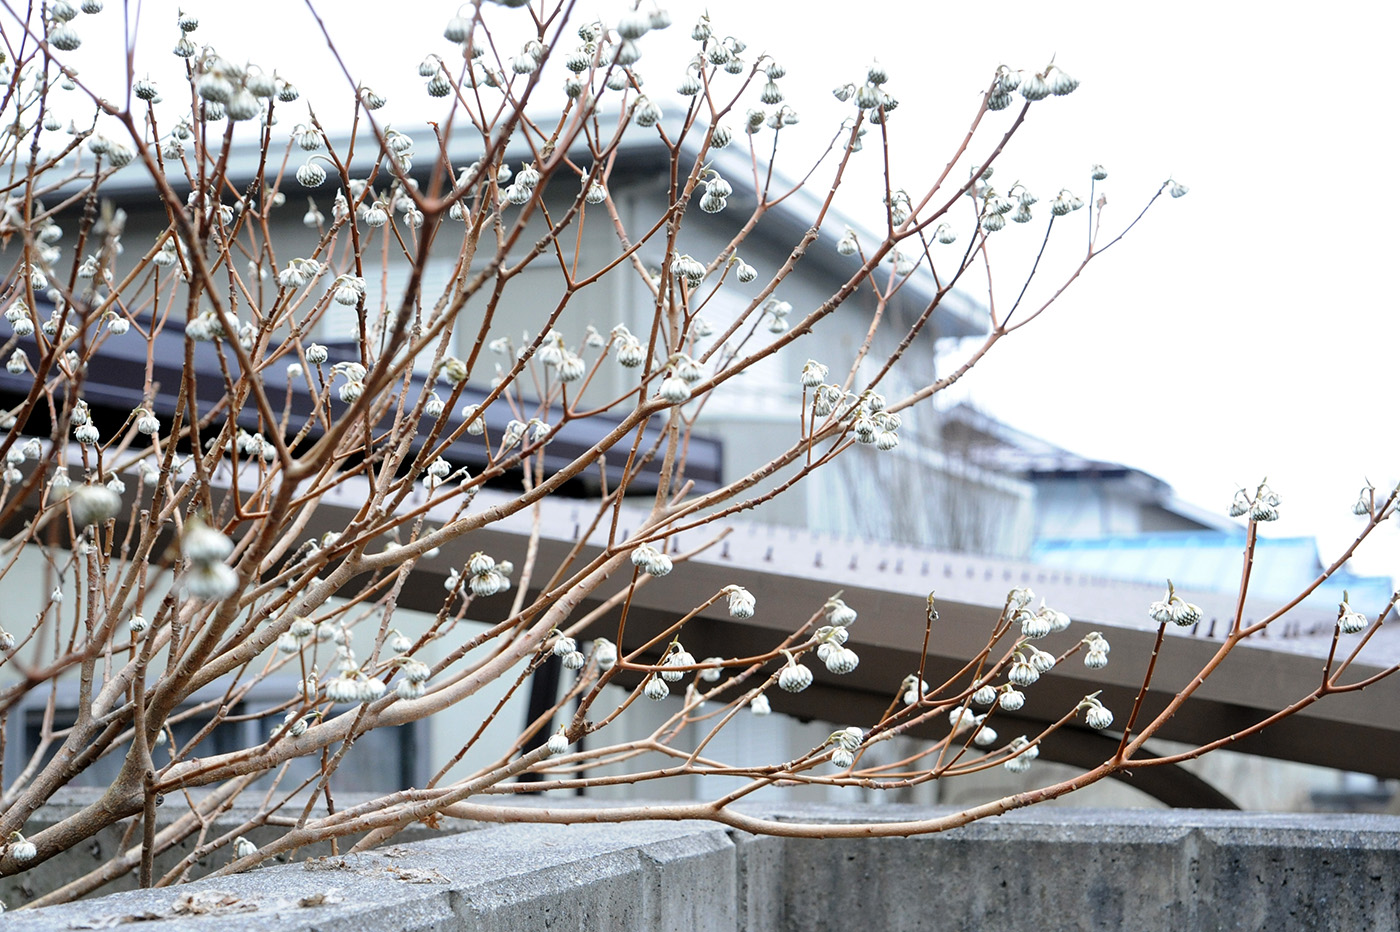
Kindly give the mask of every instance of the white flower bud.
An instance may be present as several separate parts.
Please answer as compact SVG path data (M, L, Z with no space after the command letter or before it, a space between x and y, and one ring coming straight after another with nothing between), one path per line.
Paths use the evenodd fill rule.
M829 653L824 662L829 672L840 675L852 672L859 665L859 657L853 650L843 647L838 647Z
M1039 678L1039 673L1033 665L1025 661L1019 661L1013 663L1008 674L1008 681L1017 686L1026 687L1034 684Z
M1339 603L1338 620L1338 627L1340 632L1344 634L1355 634L1365 629L1370 624L1367 616L1352 609L1346 600Z
M617 357L619 364L629 368L636 368L644 362L646 357L645 349L639 341L629 338L619 345Z
M1101 669L1107 666L1108 662L1108 653L1101 651L1091 649L1086 653L1084 663L1087 669Z
M1019 91L1026 100L1032 102L1042 100L1051 95L1051 88L1042 77L1033 73L1028 73L1023 75L1019 85Z
M11 832L9 838L8 853L17 863L32 860L37 856L37 848L35 844L27 840L18 830Z
M1174 198L1179 198L1189 193L1189 188L1185 185L1170 179L1167 183L1169 190L1170 196Z
M644 687L643 692L646 698L656 701L663 700L668 697L670 693L670 689L665 680L658 676L650 676Z
M1101 730L1112 725L1114 717L1111 711L1105 708L1095 700L1086 710L1085 720L1089 727Z
M326 171L318 164L308 161L299 167L296 172L297 182L306 187L316 187L325 182L327 176Z
M618 653L615 645L607 639L601 638L595 640L593 654L599 670L605 672L611 669L616 665L618 658Z
M119 494L103 486L83 485L72 490L67 499L70 511L75 525L80 528L95 524L104 523L117 515L121 506L121 498Z
M670 404L682 404L691 398L691 389L685 380L673 374L663 380L658 391L658 397Z
M805 364L800 375L800 383L804 389L814 389L821 385L828 372L828 367L810 359Z
M754 715L767 715L771 714L771 705L766 695L760 693L752 698L749 703L749 708Z
M546 743L546 749L551 756L565 753L569 746L569 742L568 738L564 732L560 731L550 737Z
M1025 695L1019 691L1014 689L1008 689L1001 692L998 701L998 705L1003 709L1007 711L1016 711L1022 708L1025 702Z
M731 617L743 619L754 617L756 605L756 599L747 589L732 584L723 591L727 594L728 608Z
M1064 96L1073 92L1079 85L1078 80L1069 75L1053 64L1047 71L1046 81L1051 93L1056 96Z
M813 675L810 669L799 663L793 662L786 666L780 671L777 682L780 688L787 692L796 693L805 690L813 682Z
M693 655L678 647L663 660L662 666L686 666L695 665L696 661ZM678 682L684 678L686 671L676 670L663 670L659 675L668 682Z
M1040 614L1035 614L1022 610L1012 619L1021 623L1022 636L1031 639L1036 639L1044 637L1052 633L1054 629L1052 621L1047 616Z
M650 127L659 123L662 117L662 112L659 106L648 97L643 96L638 99L633 114L633 120L637 126Z

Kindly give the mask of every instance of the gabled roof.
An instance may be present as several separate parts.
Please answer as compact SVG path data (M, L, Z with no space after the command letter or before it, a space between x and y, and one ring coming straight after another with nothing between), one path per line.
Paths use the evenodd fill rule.
M831 209L825 215L821 235L808 250L801 270L806 275L815 270L838 281L855 269L853 258L840 256L835 247L848 226L866 243L883 242L885 233L872 231L848 216ZM819 217L823 198L804 186L773 207L756 230L756 235L774 240L782 250L794 246ZM656 174L665 168L670 153L656 133L633 128L622 137L612 173ZM987 314L982 305L956 289L944 295L933 322L939 337L966 337L987 333ZM706 153L706 160L730 183L737 199L756 199L753 169L738 133L734 142L727 148ZM149 195L152 186L139 160L116 172L102 186L103 195L120 200ZM253 179L262 160L259 147L250 140L235 143L227 159L227 177L239 186ZM937 284L927 267L919 266L900 290L913 305L926 306L939 293ZM464 166L475 160L482 150L479 138L460 131L450 139L446 152L453 165ZM368 170L379 150L362 139L353 164ZM286 194L328 192L331 186L315 189L301 188L290 170L281 182ZM692 161L700 155L699 133L690 133L682 143L683 157ZM531 153L523 146L513 145L507 149L507 160L512 164L531 159ZM416 140L422 152L435 152L438 142L425 131ZM772 191L786 191L794 185L777 170L773 172ZM425 157L412 173L424 183L431 169ZM181 176L171 176L176 191L186 192L190 184ZM348 151L350 138L332 138L336 152ZM588 152L581 146L569 154L577 161L587 164ZM269 171L281 160L279 144L269 158ZM680 126L663 124L673 138Z

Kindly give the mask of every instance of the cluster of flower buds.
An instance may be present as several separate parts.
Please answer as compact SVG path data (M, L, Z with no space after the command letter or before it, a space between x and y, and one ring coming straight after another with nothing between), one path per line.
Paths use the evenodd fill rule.
M298 653L304 645L317 636L317 627L308 619L298 615L292 622L287 631L280 635L276 643L276 647L279 652L290 654Z
M547 334L537 354L539 361L554 371L561 382L573 382L581 380L587 370L582 358L567 347L564 342L563 336L556 331L551 330Z
M749 708L752 714L761 716L771 714L771 706L766 694L760 693L751 698L749 702Z
M16 336L23 337L32 335L35 329L35 325L28 305L22 297L17 296L5 310L4 317L10 324Z
M427 664L415 659L404 659L400 667L402 676L395 686L395 693L400 699L411 700L420 698L426 693L427 683L431 675L431 669Z
M261 433L250 433L240 428L235 439L235 448L242 454L252 459L270 463L276 458L276 446Z
M1093 632L1085 637L1082 642L1087 650L1084 661L1085 666L1090 669L1101 669L1107 666L1109 658L1110 646L1108 641L1098 632Z
M503 203L519 206L527 203L535 196L536 188L541 178L540 174L532 163L524 163L509 185L502 192Z
M988 747L996 743L999 736L995 729L986 724L987 714L975 716L974 721L975 731L972 737L973 743L979 747Z
M675 257L671 264L671 272L673 276L683 281L691 289L699 287L702 283L706 274L706 268L704 264L687 254L682 254Z
M1042 674L1050 671L1056 665L1056 659L1053 654L1039 649L1030 644L1026 644L1016 651L1007 678L1014 686L1027 687L1034 684Z
M1343 599L1339 604L1337 625L1340 632L1344 634L1354 634L1363 630L1369 625L1369 620L1365 614L1355 611L1349 604L1349 594L1344 590Z
M852 726L830 734L826 743L833 748L831 759L833 765L844 770L854 765L855 753L859 748L865 737L864 732L858 727Z
M236 572L224 562L233 553L233 542L226 536L197 517L187 520L182 537L181 545L187 567L183 585L187 595L197 599L215 601L227 598L237 589L238 579Z
M664 551L644 542L635 547L631 554L631 562L642 572L652 576L663 576L671 572L673 565L672 560Z
M620 324L613 328L610 334L611 341L617 345L617 357L619 364L627 368L635 368L641 365L646 359L646 348L624 325Z
M865 82L860 85L849 83L839 86L833 90L833 94L841 103L853 99L859 109L870 111L869 118L873 123L882 123L885 116L898 107L898 101L886 92L883 86L888 80L888 73L880 63L874 62L868 69Z
M325 696L334 703L365 703L374 701L384 696L387 691L387 686L382 679L368 675L351 665L342 669L340 673L325 684Z
M724 658L712 655L701 662L706 666L697 673L697 680L709 683L716 683L722 678L724 670Z
M1038 756L1038 745L1031 743L1024 735L1015 739L1006 746L1005 750L1012 755L1003 765L1007 771L1014 773L1022 773L1028 770L1033 762Z
M364 366L358 362L348 361L336 363L331 370L333 379L335 374L340 373L345 376L346 381L338 390L338 395L342 402L349 404L357 402L364 392L364 382L367 372Z
M1013 92L1019 90L1026 102L1035 102L1050 96L1064 96L1073 92L1080 83L1053 63L1039 73L1013 70L1003 65L998 68L993 85L987 99L988 110L999 111L1011 106Z
M467 586L474 597L487 597L506 591L511 587L509 577L515 566L509 561L498 561L483 552L478 551L472 554L467 561Z
M1021 626L1022 636L1028 639L1037 639L1068 629L1071 620L1067 614L1048 607L1042 599L1040 608L1033 613L1027 608L1022 608L1015 611L1012 617L1013 622Z
M1202 615L1200 607L1183 599L1175 592L1173 584L1168 579L1168 591L1162 600L1154 601L1149 607L1149 616L1155 621L1161 624L1171 623L1184 627L1192 625L1199 621Z
M22 481L23 476L18 467L30 459L38 459L42 456L43 450L41 442L36 438L30 438L22 443L14 443L6 455L6 467L4 473L4 483L13 485Z
M815 387L812 397L812 415L817 418L825 418L830 416L838 410L846 401L854 401L854 397L847 394L840 385L832 384L820 384Z
M818 628L814 635L817 642L816 651L818 657L832 674L842 675L851 672L859 665L859 656L852 650L844 646L849 636L848 627L829 625Z
M958 706L950 710L948 717L949 725L954 736L976 726L978 716L963 706Z
M885 398L877 392L867 392L851 412L852 416L851 430L853 438L859 443L873 446L882 451L892 451L900 443L897 431L902 424L901 416L885 410Z
M291 289L299 288L315 280L323 272L323 265L314 259L292 258L277 278L280 286Z
M1278 520L1278 508L1282 498L1270 488L1266 482L1261 482L1252 497L1242 488L1236 492L1228 513L1232 517L1247 515L1252 522L1264 522Z
M70 423L73 428L74 438L81 444L90 446L96 444L100 437L98 429L92 422L87 403L79 398L75 403L70 414Z
M927 693L929 684L918 678L917 673L910 673L909 676L904 677L903 682L899 684L899 696L904 705L912 705Z
M204 104L204 118L211 120L227 118L231 122L247 121L264 114L267 110L264 101L275 97L285 102L295 100L299 95L294 87L254 66L239 65L207 50L196 64L195 91ZM189 43L188 38L182 35L181 43Z
M732 193L732 186L716 173L705 184L705 191L700 201L700 209L707 213L717 213L723 210L727 204L727 199Z
M1375 508L1375 488L1369 482L1360 491L1357 502L1353 505L1352 510L1353 514L1360 516L1371 516Z

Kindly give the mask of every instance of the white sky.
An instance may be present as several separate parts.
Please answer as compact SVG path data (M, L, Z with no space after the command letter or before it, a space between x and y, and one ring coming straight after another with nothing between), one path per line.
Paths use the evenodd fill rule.
M1133 465L1167 480L1189 501L1223 511L1236 487L1266 476L1285 501L1274 536L1318 535L1325 559L1345 544L1359 523L1349 512L1364 476L1379 486L1400 478L1400 435L1389 423L1395 301L1388 260L1396 245L1386 187L1395 152L1393 47L1400 17L1396 4L1342 2L1294 8L1238 3L948 3L871 0L853 3L712 0L669 4L676 26L645 38L639 68L656 92L671 89L691 48L685 36L701 8L708 8L718 34L734 34L785 63L784 91L803 117L789 144L822 145L849 111L830 96L832 86L861 79L872 57L886 64L900 108L890 120L894 182L912 191L946 163L997 64L1039 69L1051 58L1082 82L1075 94L1034 105L1023 132L999 161L994 183L1025 182L1047 202L1062 185L1087 198L1087 168L1096 161L1108 166L1106 230L1124 224L1168 174L1191 186L1189 197L1161 201L1128 239L1095 263L1046 317L1000 347L966 380L966 395L994 416L1081 454ZM433 111L415 69L424 53L448 51L440 30L456 5L414 2L391 5L340 0L321 10L360 80L387 94L395 126L412 131ZM252 0L228 5L186 0L203 22L194 38L288 75L314 101L344 89L303 4ZM157 74L172 67L173 3L145 3L146 68ZM1400 568L1400 531L1384 527L1357 570L1390 574ZM120 2L109 0L109 11L80 19L87 55L119 36ZM1039 233L1010 225L992 241L1008 257L1001 292L1011 289L1021 251ZM1069 259L1083 243L1077 232L1052 259ZM881 191L874 176L859 189L873 206ZM579 12L612 11L619 5L583 2ZM876 146L867 145L865 170L877 172ZM991 116L992 126L1008 126L1013 110ZM317 107L325 121L335 124L333 108Z

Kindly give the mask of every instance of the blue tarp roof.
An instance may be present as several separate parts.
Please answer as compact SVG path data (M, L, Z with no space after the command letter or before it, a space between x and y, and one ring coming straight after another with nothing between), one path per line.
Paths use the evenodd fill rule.
M1241 531L1166 532L1081 539L1043 539L1031 549L1034 563L1122 580L1163 584L1168 579L1183 590L1237 592L1246 534ZM1315 539L1310 537L1258 538L1250 585L1251 595L1283 599L1291 598L1319 576L1323 568ZM1388 603L1394 590L1389 576L1359 576L1343 570L1333 575L1309 600L1339 601L1345 589L1358 610L1375 612Z

